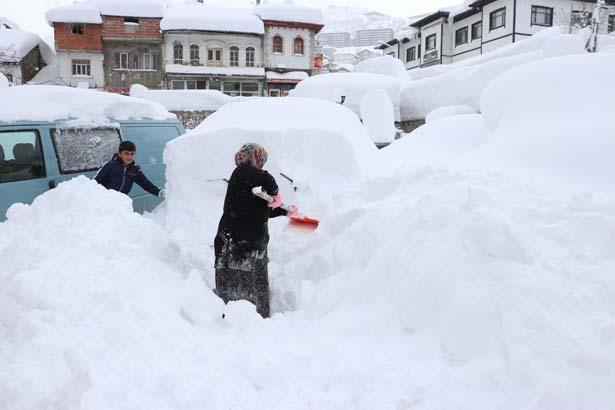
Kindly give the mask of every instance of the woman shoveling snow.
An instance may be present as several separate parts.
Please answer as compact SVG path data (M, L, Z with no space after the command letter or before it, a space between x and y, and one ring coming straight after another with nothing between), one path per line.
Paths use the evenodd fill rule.
M242 146L235 156L236 167L229 180L222 215L214 242L216 278L216 293L226 302L243 299L254 303L259 314L264 317L269 317L270 310L269 305L268 263L267 248L269 239L267 219L284 215L293 216L297 215L297 207L292 205L282 209L282 197L274 177L262 169L267 160L267 151L258 144L249 143ZM252 190L256 187L260 187L274 199L269 203L254 195Z

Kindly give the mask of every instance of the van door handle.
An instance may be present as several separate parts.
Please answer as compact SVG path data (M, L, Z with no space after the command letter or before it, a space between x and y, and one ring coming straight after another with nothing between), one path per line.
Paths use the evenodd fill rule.
M48 185L50 190L55 188L56 186L55 180L49 180Z

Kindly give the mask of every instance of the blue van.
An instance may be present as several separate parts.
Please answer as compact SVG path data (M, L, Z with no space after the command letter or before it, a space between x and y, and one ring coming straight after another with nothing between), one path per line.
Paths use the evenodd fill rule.
M165 167L162 158L165 143L186 132L180 122L175 119L165 120L140 120L114 121L113 125L97 127L67 125L61 121L45 122L20 121L11 123L0 122L0 221L5 220L7 209L15 202L31 203L36 196L56 187L59 183L79 175L85 175L92 178L96 172L117 150L119 143L124 140L132 140L137 146L136 161L150 180L159 187L165 187ZM134 185L130 195L133 200L133 206L136 212L152 211L162 200Z

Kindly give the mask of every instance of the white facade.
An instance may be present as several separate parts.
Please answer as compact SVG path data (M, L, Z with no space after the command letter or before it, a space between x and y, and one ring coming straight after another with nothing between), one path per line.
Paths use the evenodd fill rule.
M315 39L315 32L305 28L294 28L278 26L272 26L266 24L263 44L265 57L264 64L267 69L287 70L301 70L310 71L313 67ZM273 43L276 36L282 38L282 52L275 52ZM303 53L295 53L295 40L303 41Z
M409 69L437 64L448 64L491 51L528 37L550 26L560 26L563 32L573 32L579 29L574 26L573 11L593 12L596 2L565 0L478 0L463 9L441 10L423 18L412 25L420 31L420 53L418 53L418 47L411 38L398 44L396 40L388 41L388 47L378 47L387 55L391 55L401 59ZM602 34L615 30L615 24L609 26L607 20L599 27ZM420 55L419 61L408 59L413 54L407 50L417 47L416 55ZM615 6L608 6L607 13L615 23Z
M71 52L59 51L57 54L56 64L58 64L58 68L60 84L75 87L79 84L88 83L89 88L102 89L104 85L103 54L90 52ZM84 62L89 62L89 75L74 73L73 62L81 64L82 68ZM81 68L78 71L84 72Z

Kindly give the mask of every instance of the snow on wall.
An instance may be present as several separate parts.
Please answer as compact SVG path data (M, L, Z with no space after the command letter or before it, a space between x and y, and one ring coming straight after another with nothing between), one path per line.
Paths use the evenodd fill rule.
M167 10L161 22L161 30L165 31L170 30L194 30L245 33L264 34L264 23L248 9L236 8L226 8L205 6L201 4L188 4L171 7Z
M344 105L360 116L360 102L364 95L375 89L382 89L387 92L394 106L396 121L399 117L400 85L398 80L385 75L369 73L332 73L314 76L300 82L292 92L291 95L297 97L317 98L332 101L337 103L341 102L341 96L345 96Z
M3 90L3 97L0 101L0 122L74 120L81 122L108 123L110 119L121 120L144 118L159 120L175 118L173 114L169 113L163 106L157 103L119 95L69 87L45 85L32 85L28 86L13 87Z
M157 102L164 106L167 110L174 111L213 111L218 110L223 105L233 101L233 98L217 90L150 90L140 84L131 85L130 92L130 96Z
M45 14L46 19L49 25L53 26L53 23L79 23L102 24L102 19L100 15L100 10L93 4L86 2L81 3L76 3L69 5L53 8L47 11Z
M311 24L320 25L324 24L324 18L321 10L317 8L313 8L294 4L292 1L288 0L283 3L267 3L258 5L254 9L254 13L263 20L281 21L288 22L306 23Z

